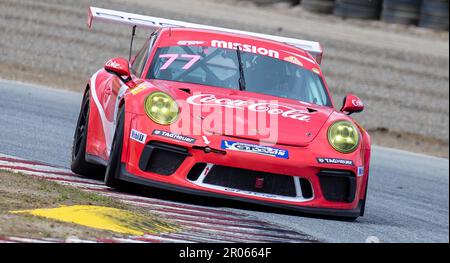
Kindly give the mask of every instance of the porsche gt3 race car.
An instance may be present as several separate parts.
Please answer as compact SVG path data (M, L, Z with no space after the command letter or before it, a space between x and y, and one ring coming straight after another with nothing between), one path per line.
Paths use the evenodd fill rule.
M370 136L349 114L363 111L364 106L359 98L351 94L347 95L340 111L336 109L319 65L322 59L322 47L316 42L220 28L110 10L90 7L88 22L89 28L95 20L132 26L134 36L136 26L148 29L152 32L142 48L129 60L122 58L113 58L91 77L86 86L74 138L71 168L73 172L88 176L104 171L106 185L117 189L127 182L202 196L225 198L311 213L354 219L364 214L370 163Z

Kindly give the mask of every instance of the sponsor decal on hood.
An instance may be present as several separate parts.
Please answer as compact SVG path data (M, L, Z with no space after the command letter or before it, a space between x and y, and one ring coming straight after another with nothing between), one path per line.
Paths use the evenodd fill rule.
M280 105L274 102L260 102L241 100L234 100L226 98L218 98L212 94L196 94L198 95L193 95L187 98L186 102L192 105L203 106L215 106L231 108L242 109L247 109L251 111L258 112L265 112L271 115L280 115L283 117L288 118L295 119L300 121L309 122L311 117L308 110L298 109L293 108L285 105Z

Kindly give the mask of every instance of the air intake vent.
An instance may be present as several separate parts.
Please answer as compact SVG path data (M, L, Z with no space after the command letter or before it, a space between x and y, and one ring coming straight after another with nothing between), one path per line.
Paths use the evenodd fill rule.
M270 173L256 171L215 165L211 169L203 182L207 184L216 185L224 187L242 190L275 195L291 197L296 197L296 192L295 188L294 177L290 176Z
M326 200L340 202L345 202L352 203L355 197L356 187L356 177L354 173L349 171L335 170L321 170L318 174L323 194Z
M199 177L205 168L207 164L205 163L198 163L194 165L194 166L190 171L187 176L187 179L191 181L196 181Z
M312 187L310 183L307 179L301 178L300 179L300 184L303 198L308 199L312 198L313 196L313 192Z
M162 175L170 175L174 173L182 163L189 154L187 149L181 147L159 142L153 141L146 145L141 156L139 164L140 169L147 172L150 172Z

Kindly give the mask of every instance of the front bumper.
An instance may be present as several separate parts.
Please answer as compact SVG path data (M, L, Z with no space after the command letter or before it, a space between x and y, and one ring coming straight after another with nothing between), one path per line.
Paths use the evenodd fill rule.
M122 163L121 167L120 180L126 181L128 182L155 188L178 192L188 194L216 198L233 200L273 207L276 208L285 209L297 212L320 215L328 216L347 217L352 218L360 216L361 211L363 204L363 200L359 201L357 207L354 209L349 210L313 207L294 205L272 202L267 202L259 200L236 196L228 195L206 191L199 190L166 183L161 182L133 175L125 170L126 165Z
M221 149L221 142L231 138L223 136L208 136L209 143L205 143L201 136L196 137L196 142L188 142L153 135L153 127L147 125L137 119L132 120L127 130L129 135L132 128L147 134L146 143L133 140L128 136L124 143L120 179L138 184L197 195L237 200L308 213L346 217L356 217L361 215L361 208L364 202L365 179L368 174L360 175L359 170L363 165L363 156L359 150L347 158L352 159L352 165L318 163L317 158L322 157L340 157L336 152L328 151L322 142L307 147L275 146L289 151L289 158L280 158L245 152L227 150ZM279 175L283 177L295 178L294 181L297 185L299 180L307 181L311 188L311 195L305 196L299 195L298 189L292 196L285 196L274 194L267 194L246 189L237 190L232 188L202 183L201 175L204 171L205 167L198 171L195 179L188 178L199 164L204 164L208 166L229 167L235 169L255 170L262 173ZM146 167L150 162L149 152L145 149L152 143L171 146L181 156L175 170L161 169L153 170ZM331 195L325 188L331 188L336 187L332 176L343 172L345 176L339 177L348 189L344 198L333 199L333 191ZM232 138L233 140L256 144L251 141ZM211 147L214 151L204 151L206 146ZM160 158L156 162L164 162L168 159ZM331 177L326 174L331 171Z

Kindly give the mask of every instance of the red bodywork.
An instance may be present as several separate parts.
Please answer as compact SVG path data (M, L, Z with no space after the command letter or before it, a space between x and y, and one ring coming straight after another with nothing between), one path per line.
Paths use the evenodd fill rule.
M209 194L278 206L303 208L307 211L335 214L349 212L350 215L361 215L361 205L365 198L369 174L370 152L370 138L366 131L350 117L332 107L321 106L249 92L178 82L141 79L146 76L157 47L178 45L184 41L196 41L209 46L213 40L240 43L277 51L280 58L295 55L306 69L313 70L322 77L321 69L310 54L298 48L282 43L241 35L194 29L164 28L158 31L158 36L154 43L141 75L132 77L137 86L133 89L124 85L118 77L101 69L89 80L88 87L92 100L89 118L87 146L86 153L97 163L107 164L109 157L111 143L115 130L115 119L120 106L125 105L125 120L123 149L121 161L127 173L141 179L159 183L177 189L190 189ZM215 149L221 149L221 140L227 140L257 144L261 138L257 135L237 136L219 131L202 131L201 135L182 134L196 139L195 144L153 135L153 130L169 131L169 127L155 123L146 115L143 104L147 96L154 91L163 91L178 101L185 101L194 94L211 94L218 98L237 100L278 100L280 104L301 110L312 109L309 122L301 122L288 118L279 118L279 135L277 143L273 147L289 151L289 159L237 151L226 151L226 154L208 153L201 149L194 149L194 146L208 146ZM245 192L217 189L196 184L186 178L196 163L204 163L300 177L309 181L313 192L313 198L299 200L293 200L266 195L256 195ZM139 161L145 146L148 141L157 141L179 146L185 147L190 154L170 177L140 170ZM319 178L317 174L323 169L351 171L356 177L355 198L350 202L342 202L330 201L325 198ZM361 140L357 150L349 154L342 154L331 147L327 139L328 127L337 120L346 120L354 123L359 129ZM341 164L319 163L317 158L334 158L352 160L352 165ZM142 143L130 138L132 128L146 135L146 142ZM201 119L190 115L177 119L192 118L193 125L201 125ZM255 188L262 188L265 182L257 177ZM190 89L190 94L180 89ZM182 113L186 105L180 105Z

